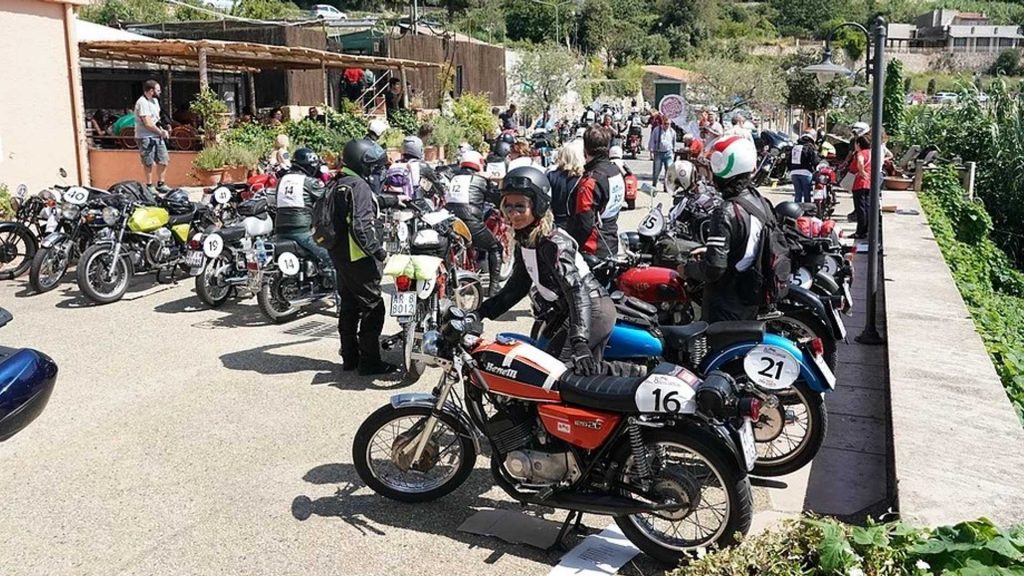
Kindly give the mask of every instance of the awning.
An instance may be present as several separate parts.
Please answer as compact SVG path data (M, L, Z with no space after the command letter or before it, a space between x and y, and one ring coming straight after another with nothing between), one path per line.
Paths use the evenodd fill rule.
M300 47L290 47L241 42L210 40L188 40L176 39L156 40L148 39L142 40L84 40L79 43L81 57L155 63L179 66L195 66L199 60L201 52L205 53L207 65L212 68L231 69L286 69L359 68L396 69L441 68L441 64L401 59L352 55Z
M149 37L118 29L78 19L76 21L76 35L79 43L87 42L110 41L153 41Z

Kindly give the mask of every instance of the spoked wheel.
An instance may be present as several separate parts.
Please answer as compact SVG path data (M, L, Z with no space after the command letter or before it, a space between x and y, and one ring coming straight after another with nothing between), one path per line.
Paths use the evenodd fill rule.
M258 306L267 318L278 324L287 322L295 318L299 312L299 308L292 305L288 298L288 294L295 280L278 274L269 274L264 277L264 281L257 295Z
M787 394L777 394L779 405L774 408L763 407L760 419L754 423L754 434L758 456L752 474L756 476L779 476L793 472L810 463L819 450L827 433L828 419L827 410L821 394L811 390L804 381L798 380Z
M215 308L220 306L226 302L230 296L233 287L226 283L226 276L233 266L233 262L223 254L216 259L208 260L202 271L195 279L195 285L197 294L202 301L209 306Z
M417 440L427 424L432 409L425 406L403 406L396 408L389 404L377 410L366 419L357 431L353 445L353 461L358 475L372 490L388 498L405 502L422 502L437 499L456 489L467 479L475 464L476 452L470 433L459 421L446 413L439 415L420 458L414 461Z
M120 255L114 263L113 246L104 244L91 246L82 254L76 272L79 287L88 298L96 303L103 304L114 302L122 298L127 289L131 274L131 269L126 258Z
M66 273L70 264L72 244L71 242L64 242L56 246L40 248L33 257L29 278L32 289L38 293L48 292L58 286Z
M4 224L0 229L0 279L11 279L19 277L29 270L38 247L36 239L28 229L21 225L13 222Z
M660 561L676 565L686 552L713 544L722 547L735 543L737 534L746 534L752 519L752 498L749 480L727 448L710 435L672 430L644 431L644 442L653 474L649 490L638 489L637 465L628 442L620 447L616 459L620 466L620 482L631 487L632 491L623 490L623 494L658 504L676 504L680 506L655 512L614 518L626 537L647 554Z

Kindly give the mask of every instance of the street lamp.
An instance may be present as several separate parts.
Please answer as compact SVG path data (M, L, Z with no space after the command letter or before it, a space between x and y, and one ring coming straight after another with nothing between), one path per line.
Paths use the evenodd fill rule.
M871 23L871 32L861 24L846 21L832 29L827 36L821 63L803 68L804 73L815 74L821 82L828 82L837 74L850 74L849 70L832 62L831 43L836 32L845 27L853 27L862 32L868 41L867 76L872 82L872 151L868 241L868 261L866 311L867 316L865 328L855 340L861 344L876 345L885 342L877 330L877 313L879 240L881 219L880 210L881 167L883 98L884 80L884 48L887 35L887 21L881 16L876 16ZM869 53L873 44L875 52Z
M561 41L559 10L560 7L567 4L571 4L573 2L548 2L541 0L531 0L538 4L553 8L555 11L556 36L559 44Z

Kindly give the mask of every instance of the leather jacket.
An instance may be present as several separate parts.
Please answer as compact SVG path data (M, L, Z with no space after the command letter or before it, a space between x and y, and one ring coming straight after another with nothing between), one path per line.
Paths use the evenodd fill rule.
M300 232L310 231L312 224L312 209L316 201L324 194L325 186L321 180L307 176L302 172L295 169L282 176L275 190L268 198L268 204L276 208L275 223L275 232L279 233Z
M621 184L622 174L618 167L604 156L592 160L584 167L585 171L578 185L569 198L569 216L566 229L579 246L582 252L604 258L612 256L608 247L601 241L600 226L601 215L607 207L611 193L610 179L616 177Z
M482 303L478 311L481 317L492 319L499 317L529 294L539 308L564 307L568 313L569 320L568 341L589 341L591 325L591 298L607 297L607 293L594 277L579 251L575 242L564 230L556 229L548 236L540 241L535 249L525 248L523 244L532 228L517 232L515 263L511 276L498 294Z
M712 212L710 229L706 241L707 250L702 259L689 262L686 267L687 278L706 281L709 285L730 282L738 274L737 266L747 253L752 232L751 216L744 208L737 209L736 199L743 196L756 203L764 202L758 192L748 185L749 177L738 180L719 187L723 200ZM759 234L761 226L760 222L753 233Z
M547 177L551 187L551 195L552 199L551 208L555 223L561 227L564 227L568 220L571 213L570 204L570 193L574 191L581 177L573 175L566 171L561 169L557 169L547 173Z
M488 202L496 204L499 199L492 184L478 172L467 168L462 168L455 172L446 192L446 206L450 211L461 219L482 220L484 204Z

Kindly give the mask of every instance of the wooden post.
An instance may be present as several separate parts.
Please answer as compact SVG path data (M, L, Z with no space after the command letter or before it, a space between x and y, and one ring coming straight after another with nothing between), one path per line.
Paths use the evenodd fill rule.
M165 81L164 83L165 87L164 93L166 98L165 103L165 108L170 116L173 114L172 80L172 74L171 67L169 64L165 71L164 77Z
M198 60L200 90L201 92L209 89L208 73L207 66L207 52L206 48L200 48L198 52Z
M323 107L329 107L329 87L330 89L328 74L324 61L321 59L321 67L324 86L323 93ZM325 109L323 112L325 127L327 124L327 119L328 117Z
M255 73L249 72L247 74L247 81L249 97L249 104L254 114L255 114L257 110L256 96L254 74Z
M406 75L406 71L404 66L400 66L400 76L402 85L403 103L403 107L408 110L409 103L408 96Z
M966 162L965 165L964 182L965 196L969 201L973 201L974 197L976 173L976 162Z

